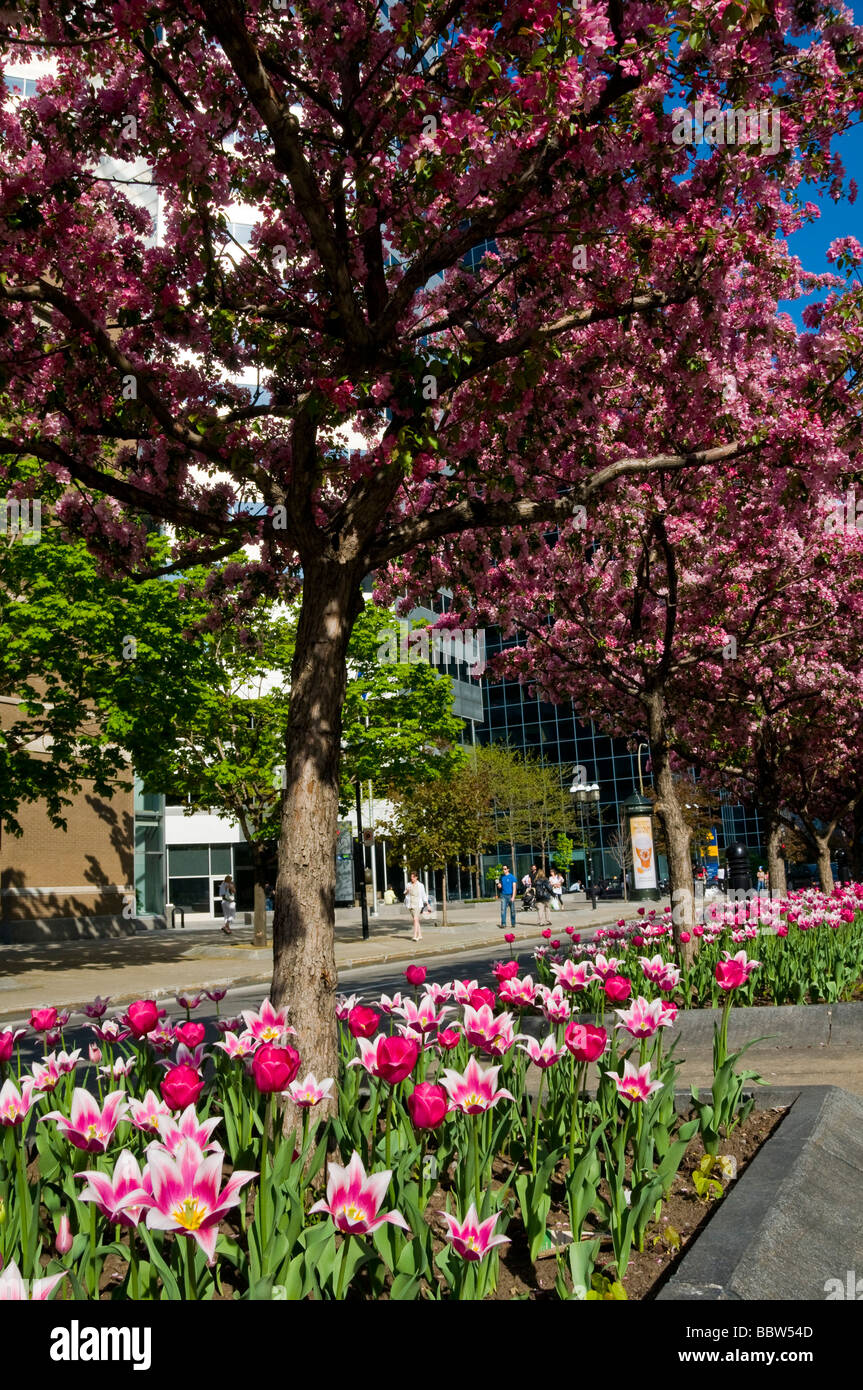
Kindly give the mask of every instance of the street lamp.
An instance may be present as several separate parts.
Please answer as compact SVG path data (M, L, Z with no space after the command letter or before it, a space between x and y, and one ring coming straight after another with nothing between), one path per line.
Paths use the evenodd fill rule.
M589 852L586 842L584 826L584 807L586 803L598 803L600 796L600 788L598 783L592 783L586 784L580 781L575 781L569 790L574 798L579 810L582 844L584 849L585 869L586 877L589 881L586 887L591 899L592 907L596 911L596 890L592 862L588 861Z

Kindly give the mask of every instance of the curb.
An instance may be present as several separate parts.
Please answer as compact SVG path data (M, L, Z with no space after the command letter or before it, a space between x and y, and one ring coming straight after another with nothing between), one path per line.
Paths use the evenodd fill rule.
M846 1273L863 1267L863 1228L859 1195L863 1173L863 1100L836 1086L811 1086L798 1088L759 1088L756 1101L760 1109L791 1103L788 1115L748 1165L737 1183L722 1201L657 1297L657 1301L824 1301L830 1279L845 1283Z

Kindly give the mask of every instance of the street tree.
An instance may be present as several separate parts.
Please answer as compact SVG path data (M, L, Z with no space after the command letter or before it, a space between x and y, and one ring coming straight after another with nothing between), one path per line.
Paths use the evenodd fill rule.
M209 595L221 608L302 592L285 748L272 996L291 1007L305 1063L323 1075L335 1070L334 862L347 649L366 574L402 559L428 582L482 551L488 564L579 523L582 508L622 477L730 464L764 447L764 435L740 412L718 420L710 395L683 414L673 448L656 453L650 401L664 344L660 382L680 367L674 345L686 339L707 375L729 370L741 337L756 336L778 276L790 295L801 279L776 238L810 214L794 201L803 178L840 190L843 172L829 146L858 108L860 32L826 0L771 5L759 0L708 10L693 0L663 8L518 0L499 9L448 0L385 7L361 0L340 7L213 0L197 9L154 0L53 7L23 0L0 16L0 59L53 59L34 96L11 101L0 116L4 270L0 292L5 331L0 363L12 409L1 447L30 453L69 487L62 514L112 565L146 571L145 536L153 518L173 528L177 569L247 551ZM235 236L225 211L242 202L255 226L245 242ZM749 306L733 329L723 307L742 278ZM631 373L632 395L622 409L611 388L620 363ZM709 139L690 107L717 103ZM145 205L158 189L160 242ZM240 378L261 381L251 399Z

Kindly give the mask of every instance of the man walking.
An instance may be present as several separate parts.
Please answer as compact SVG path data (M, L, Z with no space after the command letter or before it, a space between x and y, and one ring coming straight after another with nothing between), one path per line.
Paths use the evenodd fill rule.
M507 908L509 909L512 928L514 929L516 924L515 911L515 897L517 886L517 879L509 870L508 866L504 865L503 872L499 881L500 889L501 920L500 924L501 928L505 928L507 924L506 920Z

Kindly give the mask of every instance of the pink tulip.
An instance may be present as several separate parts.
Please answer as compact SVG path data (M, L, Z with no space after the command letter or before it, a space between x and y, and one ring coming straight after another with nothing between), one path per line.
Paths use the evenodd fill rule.
M104 997L96 996L92 1003L86 1004L83 1009L84 1014L89 1018L94 1019L99 1019L104 1015L110 1002L110 997Z
M732 957L729 952L724 951L725 961L716 963L715 972L715 977L721 989L728 991L735 989L746 983L750 974L762 964L756 960L748 960L745 951L741 951Z
M161 1084L160 1089L162 1097L172 1110L183 1110L190 1104L194 1105L204 1086L204 1080L194 1068L183 1065L176 1065L168 1070Z
M447 1212L442 1213L448 1225L448 1237L455 1252L462 1258L468 1261L475 1262L482 1260L493 1247L510 1242L508 1237L492 1234L500 1213L495 1213L480 1224L475 1205L472 1203L463 1222Z
M359 996L355 995L348 996L338 995L335 1001L335 1011L337 1019L342 1022L346 1022L350 1012L359 1000Z
M349 1066L361 1065L369 1074L397 1085L410 1074L419 1056L419 1044L415 1038L379 1035L372 1041L365 1039L357 1039L360 1057L349 1062Z
M347 1235L362 1235L370 1233L387 1221L409 1231L408 1222L397 1212L389 1212L379 1217L378 1212L388 1188L392 1174L390 1169L367 1175L359 1154L354 1152L347 1167L329 1164L326 1200L321 1199L310 1208L310 1213L323 1212L329 1215L337 1229Z
M48 1032L56 1027L58 1016L57 1008L49 1007L31 1011L30 1018L30 1025L33 1030L37 1032Z
M501 983L499 993L500 1001L520 1008L532 1007L536 1000L537 988L529 974L520 979L516 976L506 979Z
M542 937L546 939L550 939L552 934L551 928L545 928L541 933Z
M49 1112L40 1118L39 1123L54 1119L63 1137L78 1149L93 1153L105 1153L118 1124L125 1116L127 1106L125 1093L121 1090L108 1093L101 1109L95 1098L82 1088L75 1088L73 1094L69 1119L59 1111Z
M682 931L680 934L680 939L681 943L686 944L691 940L691 934L687 931Z
M204 1040L206 1033L205 1027L202 1023L194 1021L188 1021L175 1026L173 1031L175 1038L189 1048L193 1048L201 1044Z
M295 1030L287 1024L287 1009L275 1010L268 998L263 1001L259 1012L249 1011L241 1011L247 1028L259 1042L279 1044L286 1035L295 1035Z
M670 1002L661 1001L662 1017L662 1026L672 1026L676 1020L678 1011L676 1005Z
M607 998L612 1002L622 1002L628 998L631 992L631 984L629 980L619 975L611 975L604 981L604 990Z
M152 1194L147 1171L142 1175L138 1160L130 1150L123 1150L118 1157L112 1175L97 1171L80 1173L76 1176L87 1181L78 1199L83 1202L93 1202L106 1220L112 1224L118 1224L129 1230L134 1230L152 1200Z
M541 1008L544 1016L548 1022L556 1023L565 1022L571 1015L571 1005L564 995L562 986L558 984L551 990L546 988L539 997L541 998Z
M564 1035L565 1046L579 1063L595 1062L603 1053L607 1045L608 1035L604 1028L588 1024L582 1024L573 1022L566 1027Z
M355 1039L362 1038L366 1039L372 1037L376 1032L380 1023L380 1015L374 1010L367 1006L357 1005L350 1012L347 1019L348 1027L351 1034Z
M227 993L227 987L223 988L217 989L209 989L204 991L206 998L212 1002L217 1003L224 999Z
M188 1011L192 1011L199 1006L205 994L201 993L196 995L188 996L184 994L178 994L175 996L177 1004L182 1008Z
M450 1110L460 1110L468 1115L482 1113L490 1109L501 1099L515 1099L508 1090L494 1090L500 1066L484 1069L480 1068L475 1058L471 1057L463 1074L449 1069L444 1071L442 1082L450 1097Z
M34 1089L42 1093L53 1091L59 1082L61 1075L57 1061L56 1055L52 1053L45 1058L44 1064L34 1062L31 1069Z
M447 1051L452 1050L457 1046L461 1040L462 1034L456 1029L450 1028L439 1032L435 1041L442 1049Z
M787 937L788 933L788 926L782 923L776 927L776 935L782 937Z
M540 1044L536 1038L530 1037L519 1044L520 1050L526 1052L533 1064L543 1070L551 1067L565 1055L565 1049L557 1049L554 1036L550 1035Z
M66 1276L65 1272L55 1275L30 1281L29 1285L22 1277L15 1262L10 1262L0 1275L0 1301L47 1301L58 1283Z
M408 966L404 973L408 983L415 987L422 985L426 981L427 972L425 967L412 964Z
M193 1141L185 1139L173 1156L157 1145L149 1146L147 1152L150 1183L152 1187L152 1204L147 1208L146 1221L148 1228L175 1232L194 1240L205 1253L209 1265L214 1263L218 1229L227 1211L240 1203L240 1189L256 1176L256 1172L235 1170L224 1189L220 1192L224 1154L221 1150L205 1155Z
M512 944L516 939L515 934L511 933L505 933L504 939L508 944Z
M334 1082L334 1078L327 1078L318 1083L313 1074L309 1073L302 1081L295 1081L291 1083L288 1092L294 1104L302 1109L309 1109L316 1106L326 1100L330 1100L330 1093Z
M385 1015L389 1016L401 1009L402 1003L402 996L400 992L396 992L392 998L385 994L383 994L378 1002L378 1006Z
M73 1243L73 1239L69 1217L64 1211L59 1219L55 1243L55 1249L58 1254L63 1256L69 1253Z
M225 1051L228 1056L233 1059L242 1059L252 1054L259 1044L251 1032L245 1031L239 1037L232 1031L226 1030L224 1034L224 1041L215 1042L215 1046Z
M98 1039L104 1042L119 1043L130 1036L130 1030L123 1027L120 1021L116 1019L105 1019L101 1026L96 1024L90 1025L91 1029Z
M440 984L433 982L427 986L426 994L432 1001L436 1005L447 1002L452 996L453 992L453 986L448 983Z
M593 965L596 974L604 980L609 977L615 975L622 962L618 959L613 957L607 957L601 952L597 952L594 958Z
M636 1038L647 1038L653 1036L660 1027L668 1026L668 1022L664 1019L662 1001L658 999L650 1002L643 996L639 996L627 1010L615 1010L621 1022L617 1025L617 1029L623 1029Z
M650 1062L639 1068L628 1060L624 1064L624 1072L622 1077L615 1072L609 1071L605 1073L615 1085L620 1098L636 1102L642 1102L648 1099L650 1095L663 1088L663 1083L650 1080Z
M519 964L517 960L511 960L507 962L498 962L493 966L492 971L500 984L505 981L510 980L518 976L519 968Z
M221 1121L219 1116L199 1120L191 1103L181 1115L178 1122L171 1113L158 1113L155 1117L155 1124L158 1135L158 1145L171 1153L175 1153L183 1142L190 1140L203 1152L220 1148L219 1142L211 1140L211 1135Z
M443 1022L447 1014L454 1011L445 1006L438 1009L430 995L426 994L416 1005L412 1000L405 1000L401 1006L396 1011L405 1021L408 1031L422 1035L437 1030Z
M28 1115L36 1099L34 1084L32 1078L23 1078L20 1092L11 1079L5 1081L0 1089L0 1125L8 1127L22 1124Z
M175 1042L174 1027L169 1024L163 1024L147 1035L147 1041L155 1053L160 1053L164 1056L168 1054L174 1046Z
M128 1077L136 1064L136 1058L133 1056L128 1058L119 1057L115 1059L111 1066L103 1066L99 1068L100 1074L113 1079Z
M468 1001L471 1007L475 1009L480 1008L484 1003L493 1009L497 1001L494 991L487 988L478 988L472 992Z
M158 1007L154 1000L144 999L135 1002L129 1006L126 1015L126 1020L131 1031L138 1038L144 1037L158 1026L159 1020L159 1014Z
M251 1067L252 1076L259 1092L266 1094L277 1092L284 1092L297 1075L300 1065L300 1054L291 1046L279 1047L266 1044L258 1048L253 1057Z
M478 988L478 980L455 980L453 983L453 996L458 1004L462 1006L471 1003L471 996ZM490 1003L494 1003L493 997ZM486 999L480 1002L488 1002Z
M465 1036L470 1046L487 1048L489 1044L498 1034L500 1030L500 1020L494 1013L492 1008L483 1003L479 1008L465 1006L464 1013L464 1030Z
M158 1134L159 1130L158 1122L159 1116L170 1116L171 1112L165 1103L150 1088L142 1101L137 1099L129 1098L127 1117L136 1129L145 1133Z
M101 1063L103 1054L100 1048L96 1044L90 1043L88 1049L88 1055L90 1063L97 1065Z
M16 1041L28 1031L24 1027L16 1030L7 1030L0 1033L0 1064L7 1062L11 1059Z
M413 1126L417 1129L436 1129L442 1123L448 1112L448 1097L442 1086L424 1081L416 1086L406 1102Z
M585 990L597 976L590 961L575 962L568 960L562 964L553 963L551 968L556 977L557 984L569 992L576 992Z

